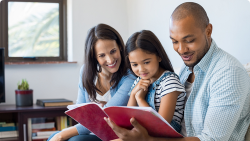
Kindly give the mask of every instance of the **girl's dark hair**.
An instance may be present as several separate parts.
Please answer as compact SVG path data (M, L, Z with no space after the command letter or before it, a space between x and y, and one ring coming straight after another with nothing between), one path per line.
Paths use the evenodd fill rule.
M174 72L172 65L161 43L154 33L148 30L142 30L142 31L134 33L135 34L131 35L126 44L125 49L126 63L130 70L133 72L128 57L129 53L139 48L148 53L152 53L160 57L162 60L159 64L160 67L166 70L168 70L172 72Z
M120 35L115 29L108 25L104 24L98 24L98 25L90 29L87 36L85 43L85 54L84 61L85 65L84 65L82 78L83 88L85 88L91 100L96 101L97 101L96 96L96 91L102 92L95 86L95 85L94 81L98 75L98 73L102 71L102 70L96 58L95 52L94 48L97 41L100 39L115 40L119 48L121 56L121 63L119 67L118 71L113 74L110 81L110 84L113 84L112 87L113 88L117 87L118 83L124 75L127 75L127 69L124 58L125 58L124 51L124 43Z

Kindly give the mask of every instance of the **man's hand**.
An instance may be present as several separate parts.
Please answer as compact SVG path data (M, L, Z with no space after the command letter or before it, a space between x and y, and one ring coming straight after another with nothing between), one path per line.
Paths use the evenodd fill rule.
M114 140L110 140L113 141L123 141L120 139L116 139Z
M131 124L135 127L131 130L128 130L124 128L122 128L118 126L112 121L108 118L104 118L104 119L113 130L119 138L123 141L147 141L151 138L150 137L148 134L147 130L143 127L133 118L130 119ZM119 141L119 139L117 140Z

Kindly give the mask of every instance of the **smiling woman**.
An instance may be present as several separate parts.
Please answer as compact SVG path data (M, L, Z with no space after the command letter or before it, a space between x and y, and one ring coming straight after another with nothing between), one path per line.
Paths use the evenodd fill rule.
M108 25L104 24L98 24L98 25L90 29L87 36L85 44L85 53L84 64L80 70L79 85L78 93L77 104L83 103L94 102L99 103L102 107L117 106L126 106L129 98L128 92L133 83L135 78L127 68L125 64L124 49L124 44L122 39L119 33L115 29ZM66 140L70 138L70 141L86 140L99 141L100 139L94 135L91 135L89 130L80 124L78 124L75 126L67 129L55 135L51 135L50 141ZM96 125L98 123L92 123Z

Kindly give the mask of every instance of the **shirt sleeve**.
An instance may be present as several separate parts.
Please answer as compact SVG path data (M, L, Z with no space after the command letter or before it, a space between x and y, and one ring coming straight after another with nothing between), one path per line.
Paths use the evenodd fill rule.
M129 71L128 75L123 77L125 78L120 81L121 84L116 92L110 100L108 101L106 105L104 105L104 108L112 106L126 106L128 102L129 98L128 93L133 83L136 78L133 74Z
M236 127L236 125L241 115L242 110L249 91L249 78L246 74L246 71L241 68L237 67L226 67L221 69L218 73L214 75L212 80L210 82L210 96L209 103L205 117L203 129L201 133L197 137L202 141L206 141L210 140L217 141L225 141L230 140L230 137L233 131Z
M161 87L161 92L160 96L162 97L174 91L185 92L185 87L181 84L179 79L177 75L175 74L171 74L169 75L168 75L162 79L160 83Z
M132 91L139 81L140 79L140 77L137 77L136 81L135 79L133 85L131 87L129 92L128 93L129 97L130 96Z
M82 76L84 65L83 65L80 70L79 78L78 87L78 94L76 102L76 104L86 103L87 102L84 93L85 95L85 89L83 87L82 80Z
M78 89L78 96L76 102L76 104L85 103L87 102L85 96L85 89L83 88L82 81L82 76L84 65L83 65L80 70L79 78ZM87 128L82 125L78 123L79 124L77 124L73 127L76 127L77 130L79 135L87 134L91 133Z

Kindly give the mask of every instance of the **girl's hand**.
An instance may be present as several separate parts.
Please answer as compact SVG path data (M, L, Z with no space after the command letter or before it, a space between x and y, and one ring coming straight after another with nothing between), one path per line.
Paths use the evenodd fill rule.
M135 96L137 93L138 92L140 91L138 90L142 90L147 93L149 85L151 84L151 81L150 80L146 80L140 79L140 80L137 84L133 89L131 93L132 94Z
M149 90L143 91L145 90L141 89L135 94L135 98L137 102L140 100L144 100L146 95L148 91Z

